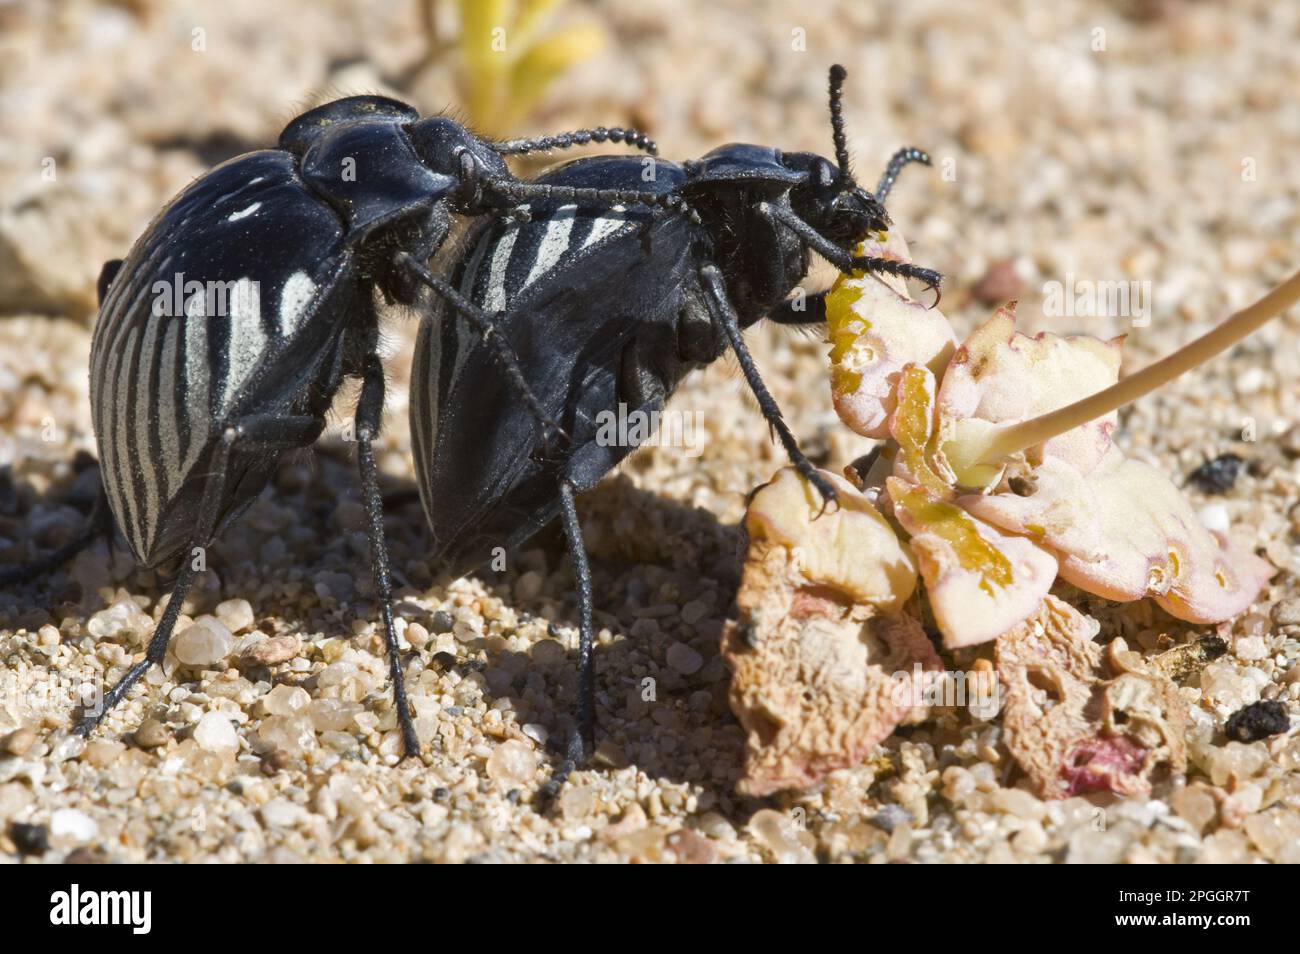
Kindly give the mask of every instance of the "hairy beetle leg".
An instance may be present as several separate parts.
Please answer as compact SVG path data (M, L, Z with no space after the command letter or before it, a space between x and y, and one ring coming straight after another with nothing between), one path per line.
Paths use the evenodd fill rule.
M853 256L823 236L791 210L769 203L762 203L759 210L771 220L789 229L807 245L842 271L849 274L862 271L881 272L902 277L914 278L925 283L930 288L937 291L942 279L942 274L932 269L878 256Z
M577 722L567 743L564 761L540 791L539 796L543 806L556 796L571 773L584 764L594 751L595 725L595 683L593 645L593 588L589 564L576 507L576 490L568 481L560 481L559 488L562 522L572 561L579 604L579 702Z
M803 453L785 421L778 405L766 387L744 340L736 313L728 298L721 273L715 265L706 265L700 271L701 282L706 291L705 299L714 319L724 331L744 375L765 419L783 446L795 467L817 490L823 499L822 513L828 505L837 502L836 490L816 472L816 468Z
M805 295L801 301L801 307L796 307L795 300L789 299L784 300L774 307L765 315L766 319L778 324L793 326L823 325L827 323L826 308L826 291Z
M872 256L856 256L851 259L851 269L857 271L880 272L904 278L912 278L924 283L929 291L935 291L935 300L929 307L937 306L941 294L940 289L942 274L935 270L887 258Z
M378 469L372 442L379 432L384 404L384 378L382 365L378 356L373 353L367 357L364 369L362 389L355 416L358 457L362 494L366 511L374 581L383 625L390 672L398 721L402 736L405 757L418 756L420 747L413 723L393 616L389 553L385 540L383 502L378 486Z

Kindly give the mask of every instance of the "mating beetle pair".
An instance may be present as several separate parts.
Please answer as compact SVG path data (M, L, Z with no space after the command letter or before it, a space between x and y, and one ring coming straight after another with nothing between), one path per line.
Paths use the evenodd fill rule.
M427 259L445 242L455 214L476 215L513 204L531 188L512 177L502 156L592 140L623 141L653 151L653 143L634 131L598 129L493 146L446 117L423 119L406 105L381 97L356 97L330 103L296 118L280 136L279 148L236 157L196 181L167 206L123 261L106 266L100 280L101 308L92 343L90 390L106 500L138 563L179 570L166 608L142 659L106 694L101 711L81 721L77 730L85 734L151 666L162 662L181 607L200 565L193 557L262 492L284 452L313 444L323 429L325 415L345 376L362 379L356 434L375 578L405 751L419 751L405 694L391 609L389 574L373 445L384 402L384 373L378 357L377 295L401 304L414 304L420 282L445 292L443 283L409 264ZM490 318L452 294L458 313L475 325L516 383L521 404L537 407L502 340L490 336Z
M105 697L106 712L149 667L161 662L196 566L189 556L238 516L264 488L284 452L313 443L343 377L362 379L355 429L374 571L406 754L418 751L400 667L373 448L384 401L376 297L424 308L412 379L412 442L422 501L434 533L435 560L451 573L470 569L493 547L517 545L559 514L571 547L580 601L580 720L551 790L591 751L595 718L590 577L574 501L634 448L602 446L595 436L597 415L619 405L657 411L687 374L732 348L768 422L795 463L829 502L834 496L800 452L746 349L741 330L764 316L793 325L825 321L818 295L799 313L785 302L816 251L843 270L875 270L911 276L937 287L938 273L889 260L853 256L857 243L890 223L882 205L901 167L927 158L916 149L897 152L874 195L856 185L849 171L840 100L844 71L831 70L831 111L836 159L734 144L682 165L656 161L653 181L644 181L642 159L609 156L575 161L530 183L511 177L501 156L604 138L655 151L639 133L597 130L493 146L445 118L421 120L408 106L375 96L341 100L304 114L286 128L278 149L237 157L195 182L165 209L119 267L106 266L91 362L91 391L106 499L136 558L147 566L179 567L172 595L144 656ZM181 316L158 315L149 295L157 283L184 275L222 284L231 293L227 315L211 316L208 294L184 295ZM453 214L488 215L444 280L423 264L445 241ZM77 726L87 733L103 712Z

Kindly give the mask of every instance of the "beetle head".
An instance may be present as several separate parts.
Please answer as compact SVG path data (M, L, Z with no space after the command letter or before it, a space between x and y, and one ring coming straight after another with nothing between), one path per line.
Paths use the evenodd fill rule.
M830 69L830 112L836 162L810 153L787 154L785 164L806 173L806 180L791 190L790 200L794 211L817 230L843 248L850 250L873 233L888 230L890 220L882 204L868 191L857 184L851 171L842 111L841 94L846 72L838 63Z
M456 211L464 213L475 211L475 182L509 176L509 171L504 159L485 141L461 124L446 116L435 116L416 122L409 127L410 136L422 161L437 172L460 179L462 187L455 197Z

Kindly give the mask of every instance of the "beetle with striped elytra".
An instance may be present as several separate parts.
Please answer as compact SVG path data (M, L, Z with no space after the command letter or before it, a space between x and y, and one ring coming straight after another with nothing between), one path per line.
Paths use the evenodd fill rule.
M90 531L44 559L0 573L0 584L26 580L70 557L109 525L110 511L139 565L177 572L171 595L144 654L73 729L85 736L150 667L162 663L183 603L202 565L196 556L253 502L286 452L313 444L324 428L326 414L345 377L362 379L355 432L375 584L405 755L420 750L405 691L391 607L391 590L373 445L384 405L384 374L377 352L379 302L414 305L423 285L450 296L451 308L478 330L518 399L551 428L502 338L492 334L491 320L415 264L431 257L446 240L454 215L481 215L525 202L534 187L512 176L503 157L594 142L621 142L654 154L655 145L638 131L602 128L493 144L446 117L421 118L416 110L388 97L362 96L334 101L297 116L282 132L277 148L237 156L196 180L167 205L133 246L125 260L106 264L99 281L100 310L91 345L90 392L103 491ZM643 202L673 207L680 201L635 189L583 191L592 203Z
M645 184L642 158L609 156L579 159L539 177L529 189L525 216L481 220L450 272L451 283L471 304L497 316L497 328L519 360L529 386L542 404L542 415L530 415L499 381L484 377L492 356L464 322L449 314L450 295L423 317L413 363L410 406L412 445L422 503L434 535L433 561L449 576L460 575L517 546L559 516L573 561L579 608L580 713L559 769L542 789L547 797L593 752L595 721L591 577L574 501L635 449L629 444L613 446L599 438L599 420L622 406L650 416L659 411L689 371L705 366L732 350L767 422L800 472L829 505L836 494L801 452L744 343L742 330L764 317L788 325L824 324L825 294L805 296L802 309L787 298L807 272L813 250L845 272L872 271L919 279L938 292L939 273L890 259L854 255L861 240L890 226L883 204L905 164L930 160L916 148L895 153L873 194L857 185L850 171L840 100L845 71L836 65L830 70L830 108L836 159L745 144L729 144L682 165L654 160L653 189L683 198L686 207L605 207L585 201L584 189L618 190ZM557 448L537 426L539 416L558 420L568 440Z

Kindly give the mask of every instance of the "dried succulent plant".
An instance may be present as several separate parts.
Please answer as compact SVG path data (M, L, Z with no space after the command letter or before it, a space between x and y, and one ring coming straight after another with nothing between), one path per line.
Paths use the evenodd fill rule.
M841 490L841 510L817 518L819 503L793 470L785 469L754 495L747 517L750 544L738 604L741 619L724 633L724 651L735 672L732 706L750 733L744 789L757 793L812 782L834 768L853 764L913 711L879 703L889 682L880 663L909 658L932 671L935 662L900 642L880 642L879 623L889 620L892 633L920 631L914 595L919 574L931 614L948 650L997 640L998 673L1008 701L1003 717L1013 753L1046 798L1103 787L1121 793L1145 791L1156 764L1186 765L1181 728L1186 714L1171 681L1159 666L1115 665L1103 673L1094 622L1049 592L1058 579L1112 601L1151 598L1174 617L1198 623L1222 622L1246 610L1275 571L1270 564L1199 521L1188 499L1155 467L1127 458L1112 440L1118 408L1216 355L1300 299L1300 274L1177 353L1119 382L1123 338L1020 334L1010 303L959 345L943 313L912 300L900 279L871 275L840 276L827 298L832 398L840 418L857 433L884 441L869 465L845 469L856 487ZM1064 660L1053 672L1059 698L1041 701L1028 676L1050 664L1048 645ZM884 236L859 251L909 261L902 238ZM834 631L809 661L808 633ZM862 688L854 699L844 695L845 685Z

